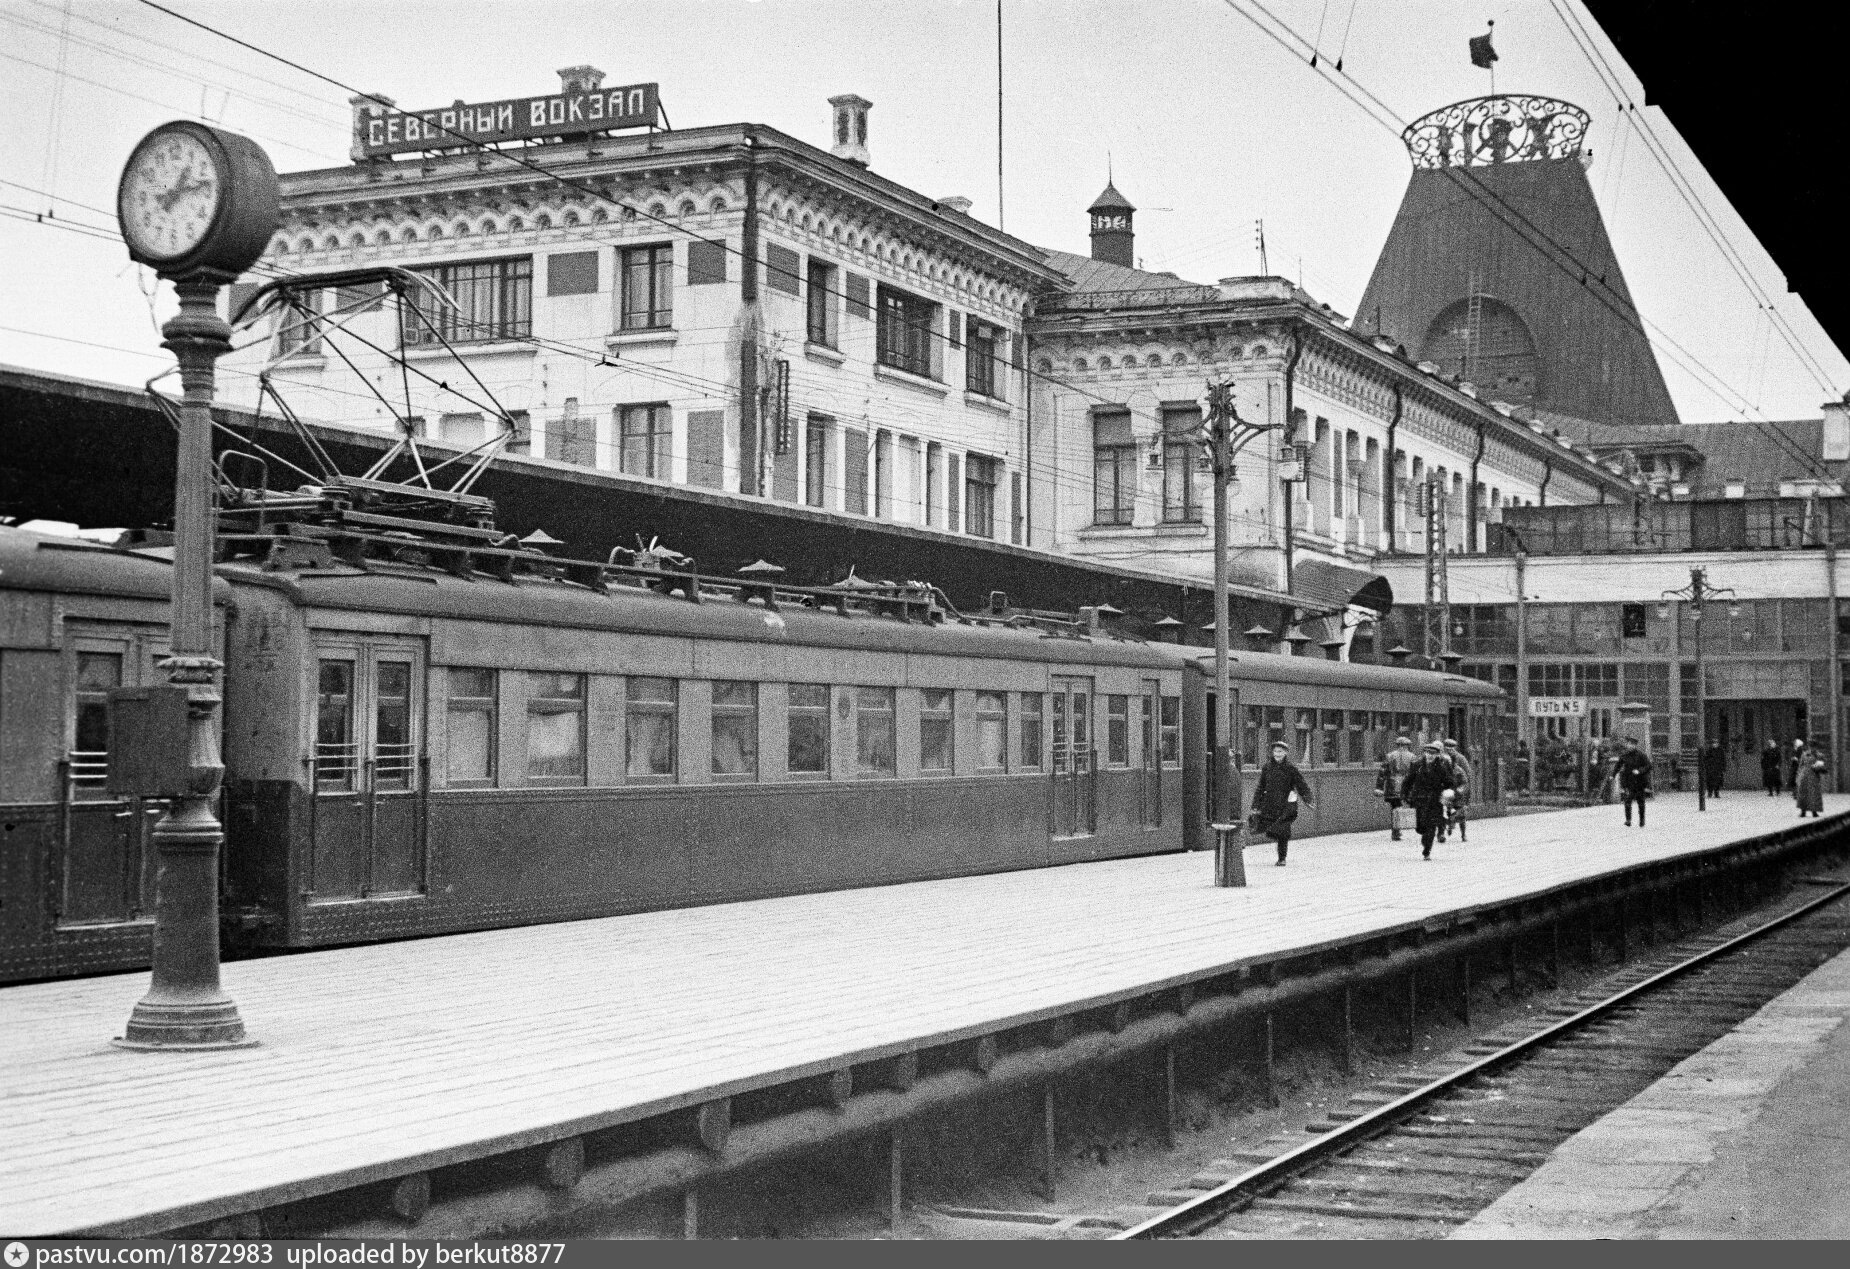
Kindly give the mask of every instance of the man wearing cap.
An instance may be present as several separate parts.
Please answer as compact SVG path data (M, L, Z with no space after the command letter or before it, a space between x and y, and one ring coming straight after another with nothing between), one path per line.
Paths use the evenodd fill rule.
M1297 815L1300 801L1307 806L1312 804L1311 790L1298 768L1289 760L1290 749L1283 741L1271 745L1270 759L1261 770L1251 805L1252 824L1255 830L1274 839L1277 846L1277 866L1285 866L1292 825Z
M1469 800L1471 769L1463 751L1455 739L1448 738L1443 741L1444 756L1454 770L1454 793L1453 812L1447 827L1456 825L1461 841L1469 840L1466 833L1466 810Z
M1647 797L1651 786L1652 767L1650 757L1639 749L1635 738L1627 736L1623 738L1623 750L1616 763L1615 771L1616 779L1624 806L1626 826L1632 825L1632 804L1636 803L1639 827L1644 827Z
M1418 762L1409 737L1402 735L1395 739L1395 748L1385 756L1379 767L1375 789L1376 796L1384 798L1391 812L1402 805L1402 789L1406 776ZM1391 841L1401 840L1401 829L1394 825L1391 829Z
M1445 760L1441 743L1434 739L1425 743L1420 758L1409 772L1402 786L1402 801L1414 808L1416 815L1416 828L1420 835L1423 858L1429 859L1434 839L1443 823L1446 804L1453 792L1455 781L1450 764Z

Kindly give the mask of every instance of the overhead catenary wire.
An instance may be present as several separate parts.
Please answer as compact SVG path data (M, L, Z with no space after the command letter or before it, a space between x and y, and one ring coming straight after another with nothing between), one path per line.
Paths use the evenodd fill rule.
M1745 414L1758 413L1744 395L1720 377L1647 316L1635 310L1569 248L1535 225L1522 211L1504 200L1467 167L1446 167L1438 170L1539 252L1552 266L1579 280L1588 293L1621 320L1631 325L1715 396ZM1295 57L1309 44L1301 35L1257 0L1223 0L1222 2ZM1350 76L1340 80L1320 71L1321 76L1377 123L1399 136L1407 125L1382 100ZM1775 429L1763 428L1771 440L1817 474L1826 475L1816 459L1795 446ZM1248 10L1247 5L1265 15L1265 22Z

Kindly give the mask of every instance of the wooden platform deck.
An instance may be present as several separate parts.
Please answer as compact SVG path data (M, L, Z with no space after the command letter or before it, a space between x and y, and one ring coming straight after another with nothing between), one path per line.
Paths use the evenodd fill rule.
M148 982L145 974L0 989L0 1233L22 1236L81 1231L145 1232L556 1139L774 1083L1095 1005L1259 961L1566 885L1593 875L1763 835L1798 823L1790 800L1730 794L1699 816L1690 794L1655 800L1648 830L1624 829L1617 806L1485 820L1423 862L1415 840L1389 844L1385 831L1296 842L1288 868L1274 868L1269 842L1248 850L1248 889L1215 890L1207 853L1128 860L516 929L229 964L224 977L259 1047L217 1054L140 1054L108 1046ZM1848 795L1827 798L1827 817L1850 812Z

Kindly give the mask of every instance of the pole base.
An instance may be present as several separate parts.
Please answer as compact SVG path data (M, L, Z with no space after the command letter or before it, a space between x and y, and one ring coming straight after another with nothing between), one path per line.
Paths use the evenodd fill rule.
M123 1035L110 1041L115 1047L135 1051L196 1051L254 1047L259 1041L247 1036L235 1003L223 1000L200 1005L136 1003Z

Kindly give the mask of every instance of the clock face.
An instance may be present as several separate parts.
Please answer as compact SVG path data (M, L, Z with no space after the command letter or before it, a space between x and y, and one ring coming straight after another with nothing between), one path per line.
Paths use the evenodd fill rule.
M132 157L120 190L119 209L124 233L139 252L156 260L176 259L197 247L210 231L223 194L216 159L203 140L189 131L177 129L151 136Z

